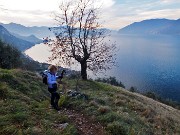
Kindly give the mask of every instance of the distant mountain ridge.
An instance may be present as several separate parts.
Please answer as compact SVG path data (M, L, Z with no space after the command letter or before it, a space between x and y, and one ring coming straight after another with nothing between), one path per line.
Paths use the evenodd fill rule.
M135 34L142 35L146 34L161 35L180 35L180 19L176 20L160 19L151 19L149 20L145 20L140 22L136 22L119 30L118 33L123 34Z
M19 34L17 35L23 36L27 36L34 35L39 38L42 38L40 39L50 36L54 36L53 32L49 30L49 27L43 26L39 27L35 26L31 27L27 27L20 24L12 23L6 24L0 23L0 25L1 25L6 28L9 32Z
M180 35L180 19L176 20L162 19L149 19L151 20L146 20L139 22L135 22L123 28L118 31L119 34L135 34L142 35L146 34L161 35ZM14 33L20 35L17 37L23 39L32 35L33 35L41 39L50 36L54 36L53 30L52 32L51 30L50 32L49 27L43 26L39 27L35 26L31 27L27 27L20 24L12 23L6 24L0 23L0 25L1 25L6 28L9 32ZM16 37L18 36L16 35L15 35Z
M14 33L11 33L11 34L20 39L22 39L32 43L38 44L43 42L44 41L40 39L33 35L27 36L22 36L18 34Z
M11 45L17 48L21 51L23 51L30 48L36 44L29 42L22 39L20 39L11 34L7 29L0 25L0 40L2 40L2 41Z

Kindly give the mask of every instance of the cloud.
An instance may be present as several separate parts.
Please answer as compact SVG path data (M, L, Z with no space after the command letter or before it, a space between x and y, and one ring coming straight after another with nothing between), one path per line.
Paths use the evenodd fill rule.
M177 0L160 0L161 2L168 3L175 3L179 1Z
M118 29L130 24L134 22L141 21L146 19L157 18L161 18L178 19L180 16L179 17L180 11L180 0L143 0L139 1L129 0L97 0L99 1L95 5L100 5L102 9L101 12L101 17L100 15L101 20L104 24L104 27L112 28L113 29ZM52 13L58 10L59 3L63 1L61 0L0 0L1 6L0 7L7 9L9 9L0 13L0 22L8 23L10 22L14 22L30 26L36 25L38 26L45 25L50 26L55 25L56 22L53 19Z
M96 0L97 5L101 6L104 10L105 9L111 7L115 4L115 0L98 0L97 2Z
M180 1L179 2L174 0L170 1L171 0L165 0L162 2L163 0L148 0L148 2L144 0L135 2L131 0L128 0L124 3L120 3L117 5L116 3L112 8L107 11L104 11L102 18L107 21L105 21L105 27L111 28L114 29L119 29L128 25L134 22L137 22L148 19L162 18L173 19L179 19L180 17L180 3L179 5Z
M63 0L21 0L0 0L1 5L0 7L2 10L2 7L8 9L8 10L4 12L0 12L0 22L9 23L9 22L13 22L20 23L26 25L42 25L44 24L50 26L50 25L54 25L57 22L54 22L53 18L52 13L58 11L59 6L60 4ZM102 0L98 0L96 3L96 5L100 6L104 9L109 8L113 6L115 2L114 0L105 0L107 1Z
M40 26L44 25L47 26L51 26L55 25L55 21L53 19L51 12L38 10L32 11L26 11L20 10L22 11L16 10L7 10L4 12L0 12L0 22L4 23L8 23L13 22L21 24L28 26Z
M59 4L61 0L52 0L54 1L50 0L0 0L1 5L5 6L3 7L8 9L11 10L20 10L29 11L38 10L49 11L56 10L58 8L58 4Z

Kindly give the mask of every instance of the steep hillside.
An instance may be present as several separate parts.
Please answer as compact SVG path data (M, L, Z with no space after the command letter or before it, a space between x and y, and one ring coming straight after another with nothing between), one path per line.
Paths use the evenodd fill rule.
M140 22L136 22L130 25L119 30L119 33L122 34L137 34L141 35L146 34L150 34L167 35L180 35L180 19L178 20L159 19L152 19L150 20L145 20Z
M4 42L14 46L15 47L22 51L23 51L30 48L34 45L36 44L23 40L18 38L14 36L6 29L4 27L0 25L0 40L2 40Z
M1 41L0 39L0 68L1 68L5 69L3 68L10 69L18 68L22 65L21 56L21 52L19 50L12 46L2 42Z
M38 44L43 42L44 41L40 39L33 35L27 36L22 36L18 34L13 33L11 34L18 38L32 43L37 44Z
M78 87L80 91L89 95L89 101L87 102L78 101L74 100L70 100L70 106L85 113L85 114L89 114L92 118L101 123L105 126L107 131L112 134L115 135L166 135L164 134L171 135L180 135L180 111L164 104L158 102L139 94L130 92L122 88L109 85L101 83L90 81L86 82L84 81L80 81ZM75 89L75 81L72 80L67 82L70 89Z
M77 134L77 132L73 125L69 124L64 130L58 128L56 125L68 122L68 118L64 114L60 115L55 111L49 108L49 94L46 87L42 83L40 78L34 73L29 72L20 70L4 70L0 69L0 126L0 134L3 135L23 135L21 134L28 135L57 135L61 134L66 135L70 135Z
M39 134L37 135L45 134L54 135L58 134L65 135L63 134L73 135L75 134L86 135L98 133L98 135L108 134L117 135L162 135L166 134L171 135L176 135L180 134L180 111L171 107L148 98L136 93L132 93L122 88L113 86L110 85L92 81L85 81L79 80L79 81L69 78L63 80L66 84L66 90L72 90L77 89L80 93L85 94L87 98L82 98L78 96L70 97L65 95L61 97L59 104L63 107L60 112L60 114L53 110L49 109L49 94L37 74L30 72L19 70L4 70L0 69L0 111L0 134ZM70 125L63 130L59 129L57 125L66 122ZM107 133L103 132L100 134L96 131L97 129L101 130L105 129ZM93 121L100 124L104 127L101 129L96 124L92 124ZM72 108L76 112L72 111ZM95 129L94 132L91 130ZM60 86L59 92L61 90Z

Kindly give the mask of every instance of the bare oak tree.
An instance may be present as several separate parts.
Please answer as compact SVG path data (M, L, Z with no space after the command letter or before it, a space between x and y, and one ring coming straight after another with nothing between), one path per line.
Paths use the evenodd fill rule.
M82 79L87 80L87 69L92 70L95 74L99 70L106 70L110 68L114 65L115 60L113 56L115 55L115 43L110 43L110 39L106 43L105 39L108 35L108 30L102 28L98 17L99 13L98 12L99 8L96 8L94 4L94 0L72 0L69 2L63 2L59 7L60 12L55 14L55 19L58 23L58 27L50 28L55 32L56 39L51 41L49 45L51 48L52 53L52 57L50 57L50 61L57 60L61 63L68 65L74 64L76 60L81 66L81 75Z

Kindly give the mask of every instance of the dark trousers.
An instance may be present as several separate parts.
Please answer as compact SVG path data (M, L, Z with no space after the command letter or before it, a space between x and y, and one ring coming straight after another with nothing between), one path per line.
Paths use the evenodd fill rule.
M53 88L48 88L48 90L51 94L51 105L54 107L58 107L58 102L60 98L59 94L55 91L57 90Z

